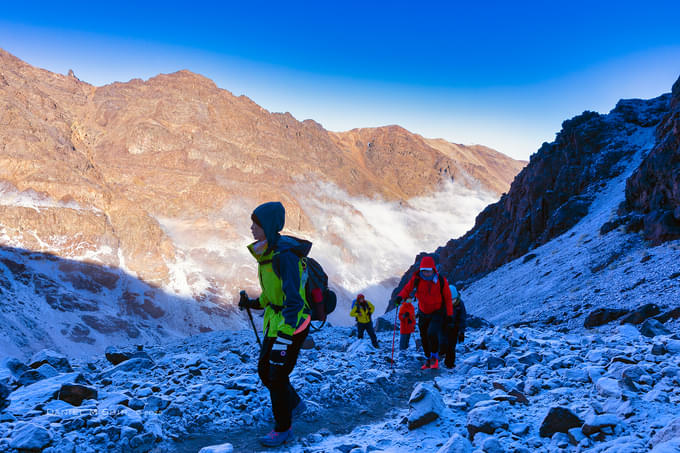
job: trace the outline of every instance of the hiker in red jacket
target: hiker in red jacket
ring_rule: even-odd
[[[415,290],[415,296],[418,301],[418,326],[426,361],[420,369],[439,368],[439,355],[446,351],[446,344],[445,326],[451,324],[453,312],[451,292],[446,278],[437,272],[434,260],[431,256],[426,256],[421,259],[419,272],[415,273],[399,293],[396,299],[398,305]]]
[[[415,316],[415,310],[410,299],[406,299],[399,309],[398,315],[400,322],[400,340],[399,347],[402,351],[408,348],[410,337],[415,330],[416,321]]]

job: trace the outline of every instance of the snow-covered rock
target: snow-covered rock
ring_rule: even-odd
[[[441,417],[445,408],[441,395],[438,390],[434,388],[431,384],[421,383],[416,386],[411,395],[408,402],[411,409],[408,418],[408,426],[409,430],[416,429],[429,423]]]
[[[449,438],[449,439],[436,453],[472,453],[473,447],[469,440],[459,434],[455,434]]]
[[[19,422],[10,433],[10,447],[20,450],[40,450],[46,447],[52,440],[52,434],[45,428],[29,422]]]
[[[211,446],[203,447],[198,453],[232,453],[234,449],[232,444],[227,443]]]
[[[507,429],[509,425],[508,418],[505,411],[507,405],[500,403],[498,404],[485,404],[480,407],[476,407],[469,412],[467,418],[466,425],[470,438],[473,440],[476,433],[481,432],[489,434],[493,434],[498,429]]]

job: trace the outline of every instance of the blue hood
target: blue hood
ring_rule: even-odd
[[[276,246],[280,237],[279,232],[283,229],[285,222],[285,207],[279,202],[267,202],[257,207],[253,212],[251,216],[252,220],[263,228],[268,245],[268,248],[272,248]]]

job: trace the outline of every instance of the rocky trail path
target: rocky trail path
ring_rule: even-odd
[[[306,445],[315,436],[340,435],[349,433],[356,427],[384,420],[389,412],[407,407],[409,398],[416,383],[431,381],[446,370],[421,371],[418,362],[411,358],[399,364],[395,363],[395,368],[390,371],[388,355],[385,366],[389,376],[379,378],[371,382],[366,382],[364,387],[349,390],[360,394],[359,399],[349,402],[342,397],[323,404],[316,403],[313,396],[308,402],[308,410],[299,419],[293,421],[294,440],[282,449],[286,450],[295,445]],[[271,428],[271,424],[262,423],[246,428],[238,426],[231,430],[217,431],[206,426],[201,432],[193,432],[185,440],[174,443],[174,453],[195,452],[206,446],[227,443],[232,443],[235,452],[278,451],[274,449],[267,449],[261,446],[258,439]]]

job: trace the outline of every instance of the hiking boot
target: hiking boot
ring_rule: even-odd
[[[376,340],[376,342],[372,342],[372,346],[377,349],[379,349],[379,344]]]
[[[268,447],[276,447],[281,445],[292,439],[293,435],[292,433],[292,429],[282,432],[278,432],[274,430],[259,439],[261,444]]]
[[[430,360],[430,369],[438,369],[439,367],[439,363],[438,359],[433,359],[435,360]]]
[[[429,369],[431,365],[431,360],[429,359],[427,359],[425,363],[421,368],[422,370]]]
[[[307,406],[304,400],[301,399],[299,403],[293,408],[292,413],[291,415],[293,419],[297,418],[303,414],[307,409]]]

